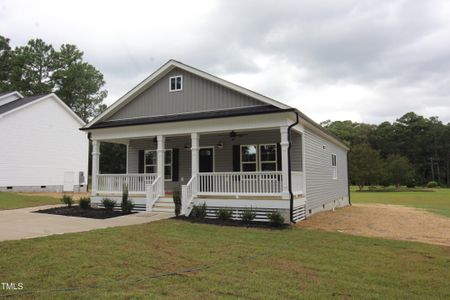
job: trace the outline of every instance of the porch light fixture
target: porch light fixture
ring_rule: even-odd
[[[189,151],[191,147],[187,144],[185,144],[184,149],[188,151],[188,149]]]
[[[217,145],[218,148],[221,149],[223,148],[223,143],[221,142],[220,141]]]

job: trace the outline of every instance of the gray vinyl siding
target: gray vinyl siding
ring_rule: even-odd
[[[227,135],[227,133],[221,134],[208,134],[200,135],[200,147],[210,146],[214,147],[214,172],[233,172],[233,145],[256,144],[280,143],[280,130],[265,130],[267,131],[249,132],[244,137],[237,137],[233,142]],[[186,184],[191,179],[191,153],[190,149],[186,150],[185,146],[191,147],[191,136],[181,136],[177,137],[166,137],[166,149],[179,148],[179,182],[175,182],[165,181],[165,190],[170,191],[173,187]],[[138,173],[139,150],[154,150],[156,147],[151,139],[142,139],[140,140],[131,140],[128,147],[128,156],[127,167],[128,173]],[[301,135],[300,138],[293,138],[293,143],[296,142],[296,154],[292,164],[293,170],[301,170]],[[224,144],[222,148],[216,146],[220,143]],[[299,159],[296,155],[300,155]]]
[[[306,187],[306,206],[307,210],[318,208],[328,204],[343,197],[348,197],[347,162],[347,157],[346,150],[322,138],[310,130],[305,129],[305,165]],[[333,179],[333,174],[331,162],[331,155],[332,153],[337,155],[337,170],[338,174],[337,179]],[[322,148],[325,144],[325,149]]]
[[[132,118],[164,115],[215,110],[264,105],[266,104],[252,98],[229,89],[193,74],[177,68],[175,68],[149,88],[142,93],[106,120],[115,120]],[[169,92],[169,77],[178,75],[183,75],[183,91]]]
[[[291,170],[294,171],[303,171],[303,168],[302,163],[303,165],[302,156],[302,138],[301,134],[295,131],[291,131],[291,162]]]

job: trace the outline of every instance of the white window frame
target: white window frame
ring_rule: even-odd
[[[260,144],[258,145],[259,157],[259,171],[264,172],[273,172],[278,170],[277,157],[277,144],[275,143],[267,143],[265,144]],[[275,148],[275,160],[273,161],[262,161],[261,158],[262,157],[261,152],[261,146],[274,146]],[[264,163],[275,163],[275,170],[273,171],[262,171],[262,164]]]
[[[150,150],[144,150],[144,173],[147,174],[147,166],[154,166],[157,171],[157,165],[158,163],[156,159],[156,165],[152,164],[146,164],[146,154],[149,152],[155,152],[155,155],[157,155],[157,150],[153,149],[148,149]],[[166,166],[170,166],[171,168],[171,178],[169,179],[163,179],[166,181],[172,181],[173,173],[173,149],[165,149],[165,152],[167,151],[170,151],[171,155],[171,162],[170,164],[166,164],[165,161],[165,153],[164,154],[164,169]],[[157,174],[155,173],[148,173],[151,174]]]
[[[144,173],[147,174],[147,170],[147,166],[154,166],[156,171],[155,173],[148,173],[149,174],[156,174],[157,172],[157,156],[156,157],[156,163],[154,164],[147,164],[146,161],[146,154],[150,152],[155,152],[155,155],[157,155],[156,153],[156,150],[151,150],[151,149],[149,150],[144,150]]]
[[[183,76],[181,75],[175,75],[177,76],[173,76],[169,77],[169,92],[175,92],[182,91],[183,89]],[[180,87],[181,88],[177,89],[176,84],[177,86],[177,78],[180,78]],[[175,89],[172,89],[172,85],[171,84],[173,78],[175,81]]]
[[[337,155],[335,153],[331,153],[331,157],[332,173],[332,177],[335,181],[336,180],[338,179],[337,164]],[[333,166],[333,156],[334,158],[334,163],[335,163]]]
[[[243,167],[244,164],[255,164],[255,170],[254,172],[257,172],[258,170],[258,155],[259,149],[258,151],[259,145],[257,144],[246,144],[244,145],[240,145],[240,171],[243,172],[244,172]],[[256,160],[253,162],[243,162],[242,155],[242,147],[247,147],[250,146],[255,146],[256,150]],[[252,172],[254,171],[244,171],[247,172]]]

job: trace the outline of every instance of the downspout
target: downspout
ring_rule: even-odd
[[[296,121],[288,127],[288,144],[289,142],[288,149],[288,186],[290,197],[290,222],[292,223],[296,223],[293,219],[293,205],[294,195],[292,189],[291,167],[291,144],[292,146],[291,137],[291,129],[299,123],[299,116],[297,112],[295,112],[296,116]]]
[[[88,166],[87,175],[86,173],[87,178],[86,183],[87,181],[86,188],[86,192],[90,192],[90,188],[91,188],[89,184],[89,171],[90,159],[92,165],[92,161],[90,147],[92,141],[91,138],[91,132],[88,132],[87,137],[89,141],[88,144]],[[91,177],[92,179],[92,176]],[[92,186],[92,183],[91,184]]]
[[[350,207],[352,205],[351,201],[350,190],[350,182],[349,165],[349,155],[350,151],[347,151],[347,177],[348,193],[348,199]]]

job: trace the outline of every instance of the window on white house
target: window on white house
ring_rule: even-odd
[[[145,150],[145,154],[144,167],[145,173],[157,173],[157,151],[155,150]],[[172,160],[173,162],[172,155],[172,149],[169,149],[165,151],[164,163],[164,177],[166,181],[171,181],[172,179],[172,164],[173,166]]]
[[[331,154],[332,161],[332,165],[333,179],[337,179],[337,159],[335,154]]]
[[[252,171],[256,171],[257,169],[257,146],[255,145],[241,145],[241,171],[245,172]]]
[[[173,163],[172,155],[172,151],[171,149],[165,151],[164,166],[164,177],[166,181],[171,181],[172,179],[172,161]]]
[[[157,173],[157,159],[156,150],[146,150],[145,152],[145,156],[144,167],[145,173]]]
[[[182,89],[182,85],[183,81],[182,79],[182,75],[177,75],[179,76],[174,76],[169,78],[169,90],[170,92],[181,91]]]
[[[277,149],[276,144],[261,144],[263,145],[259,145],[260,149],[260,170],[263,171],[276,171],[277,169]]]

